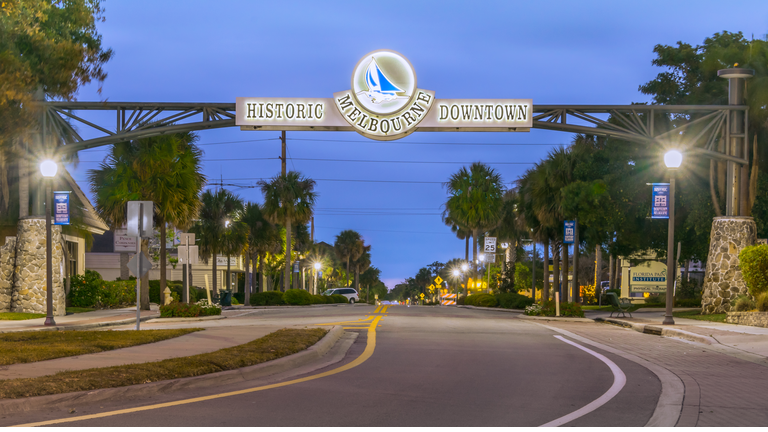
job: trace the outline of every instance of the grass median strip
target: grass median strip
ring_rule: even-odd
[[[30,319],[43,318],[47,316],[45,314],[29,313],[6,312],[2,312],[0,315],[0,320],[26,320]]]
[[[673,317],[686,318],[705,321],[716,322],[724,323],[726,318],[726,313],[718,314],[714,314],[702,315],[700,310],[690,310],[688,311],[679,311],[673,312]]]
[[[290,355],[308,348],[316,343],[327,333],[327,329],[282,329],[261,338],[245,344],[208,353],[153,362],[73,371],[66,371],[44,377],[15,379],[0,381],[0,399],[11,399],[126,386],[202,375],[250,366]]]
[[[161,341],[185,335],[202,329],[145,330],[137,332],[133,331],[32,331],[0,333],[0,366],[22,363],[28,363],[65,357],[95,353]]]

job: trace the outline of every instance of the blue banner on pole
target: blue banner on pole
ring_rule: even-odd
[[[55,191],[53,200],[54,204],[54,225],[69,225],[70,223],[69,205],[70,205],[70,191]]]
[[[652,183],[652,210],[651,219],[669,219],[669,195],[670,187],[669,183]]]
[[[563,243],[568,244],[574,244],[575,226],[575,221],[564,221],[564,239]]]

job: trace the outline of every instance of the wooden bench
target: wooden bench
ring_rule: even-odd
[[[605,295],[608,300],[610,305],[612,306],[611,317],[613,316],[613,313],[617,313],[617,318],[620,312],[624,318],[625,317],[625,313],[629,313],[632,318],[631,311],[633,305],[630,300],[625,298],[619,299],[615,293],[611,292],[605,294]]]

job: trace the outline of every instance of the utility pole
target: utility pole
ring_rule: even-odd
[[[281,137],[281,144],[282,150],[281,155],[282,153],[281,160],[281,172],[283,176],[286,175],[286,132],[282,130]]]

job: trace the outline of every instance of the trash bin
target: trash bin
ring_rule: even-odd
[[[222,306],[231,306],[232,295],[232,291],[226,290],[222,290],[220,293],[220,299],[219,304]]]

